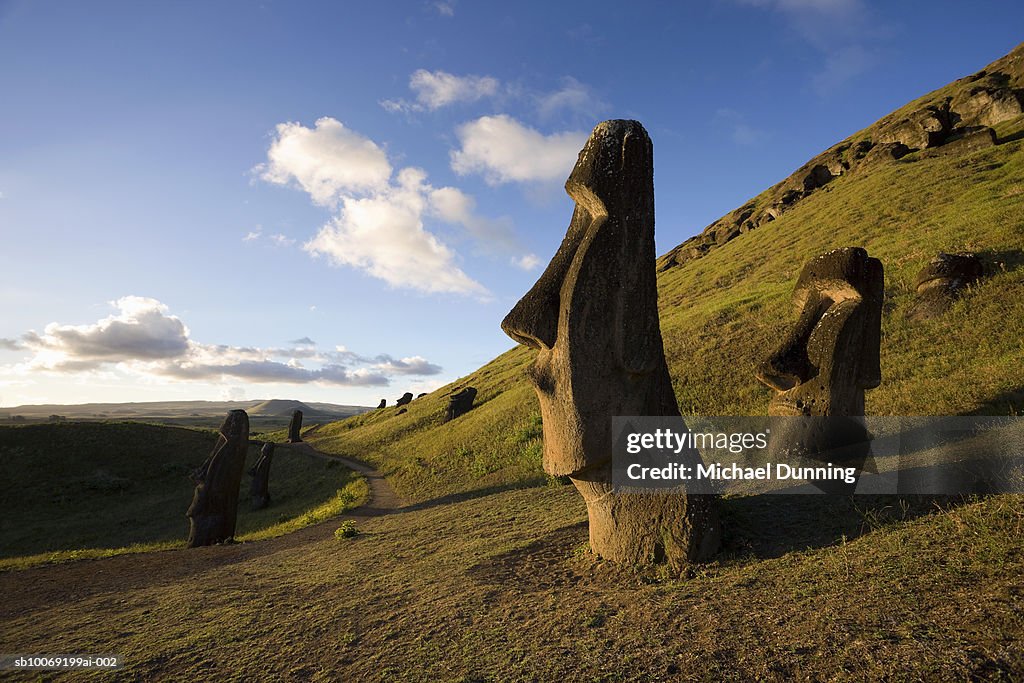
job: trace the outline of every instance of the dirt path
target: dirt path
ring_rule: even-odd
[[[310,456],[341,461],[343,465],[363,474],[368,481],[370,493],[367,503],[349,512],[316,525],[271,539],[210,547],[131,554],[36,567],[23,570],[0,573],[0,589],[5,597],[0,603],[0,621],[48,605],[60,604],[108,593],[122,593],[137,588],[173,583],[187,576],[200,583],[204,574],[212,570],[256,557],[264,557],[310,544],[331,536],[341,521],[350,520],[357,522],[393,513],[402,507],[402,502],[379,471],[363,463],[346,458],[326,455],[305,442],[288,446]]]

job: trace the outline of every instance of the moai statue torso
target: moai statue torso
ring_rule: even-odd
[[[187,512],[190,522],[190,529],[187,547],[196,547],[216,544],[234,538],[240,485],[248,446],[249,425],[247,413],[242,410],[231,410],[220,428],[218,441],[209,457],[191,476],[196,484],[193,500]]]

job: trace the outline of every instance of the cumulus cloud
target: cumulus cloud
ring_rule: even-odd
[[[160,302],[151,298],[128,296],[111,303],[118,312],[92,324],[75,326],[52,323],[41,333],[27,332],[21,347],[34,355],[25,363],[8,369],[14,372],[39,372],[72,373],[116,369],[136,376],[165,377],[186,380],[223,381],[227,378],[256,382],[289,383],[293,384],[310,383],[353,386],[387,386],[390,376],[428,376],[440,373],[443,369],[418,355],[396,360],[391,355],[362,356],[339,346],[330,351],[320,351],[309,337],[293,340],[293,348],[266,348],[205,344],[191,339],[188,328]]]
[[[495,96],[499,92],[500,82],[495,77],[472,75],[458,76],[442,70],[432,71],[418,69],[410,76],[409,88],[415,95],[415,101],[411,102],[401,99],[380,101],[381,106],[392,112],[432,111],[455,104],[475,102],[485,97]]]
[[[449,17],[454,16],[456,3],[455,0],[443,0],[433,3],[433,6],[441,16]]]
[[[310,195],[314,202],[321,205],[332,205],[343,195],[377,192],[386,187],[392,172],[392,168],[383,149],[372,141],[348,129],[338,120],[328,117],[317,119],[312,129],[293,122],[277,124],[275,137],[268,152],[268,161],[255,169],[263,180],[280,185],[296,184]]]
[[[451,152],[451,168],[461,175],[480,173],[489,184],[496,185],[511,182],[536,182],[563,181],[574,165],[579,151],[589,135],[583,131],[570,131],[545,135],[507,115],[485,116],[460,126],[456,131],[462,147]]]
[[[0,338],[0,350],[6,350],[13,351],[22,350],[22,346],[17,340],[5,338]]]
[[[565,110],[586,116],[592,119],[596,118],[599,113],[607,109],[607,104],[597,97],[588,86],[571,77],[566,77],[560,90],[537,96],[538,111],[542,117],[548,118],[560,111]]]

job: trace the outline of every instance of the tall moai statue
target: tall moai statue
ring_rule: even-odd
[[[251,503],[251,510],[258,510],[266,508],[270,503],[269,484],[269,473],[275,446],[273,442],[265,442],[261,448],[260,454],[255,464],[250,471],[252,478],[250,489]]]
[[[191,474],[196,485],[192,502],[187,512],[190,522],[190,529],[186,547],[196,547],[216,544],[233,538],[235,531],[239,492],[248,445],[249,423],[247,413],[243,410],[232,410],[227,415],[220,429],[217,443],[205,462]]]
[[[865,391],[881,383],[880,358],[881,325],[884,279],[882,263],[857,246],[829,251],[810,260],[800,273],[793,295],[798,320],[783,338],[781,344],[757,369],[756,378],[776,391],[769,405],[768,415],[786,418],[808,418],[779,420],[770,439],[772,451],[824,459],[859,459],[862,466],[867,454],[867,430],[863,423]]]
[[[298,443],[302,442],[301,433],[303,414],[301,410],[294,410],[288,427],[288,432],[287,443]]]
[[[544,470],[554,476],[569,476],[587,503],[591,549],[601,557],[625,564],[665,563],[675,570],[715,554],[721,541],[715,496],[671,492],[654,494],[613,491],[611,474],[612,416],[680,416],[666,364],[658,314],[655,264],[653,146],[641,123],[614,119],[598,125],[584,146],[564,188],[576,204],[565,238],[546,270],[502,322],[502,329],[515,340],[538,351],[529,374],[539,399],[544,427]]]

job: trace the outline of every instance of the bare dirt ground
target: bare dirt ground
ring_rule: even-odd
[[[835,514],[815,507],[790,511],[786,544],[760,544],[755,539],[781,534],[779,511],[799,504],[782,498],[740,501],[727,507],[725,518],[735,539],[718,560],[683,580],[606,565],[586,552],[586,511],[572,486],[476,492],[403,507],[377,472],[351,462],[369,476],[372,498],[367,506],[343,517],[272,540],[210,548],[121,556],[0,574],[0,652],[29,654],[120,654],[126,665],[117,674],[95,674],[103,680],[424,680],[488,681],[699,680],[1019,680],[1024,673],[1024,525],[1020,496],[994,498],[875,527],[835,525]],[[343,519],[353,519],[361,534],[340,540],[333,533]],[[82,673],[44,676],[77,681]],[[806,533],[811,527],[829,529],[828,535]]]

